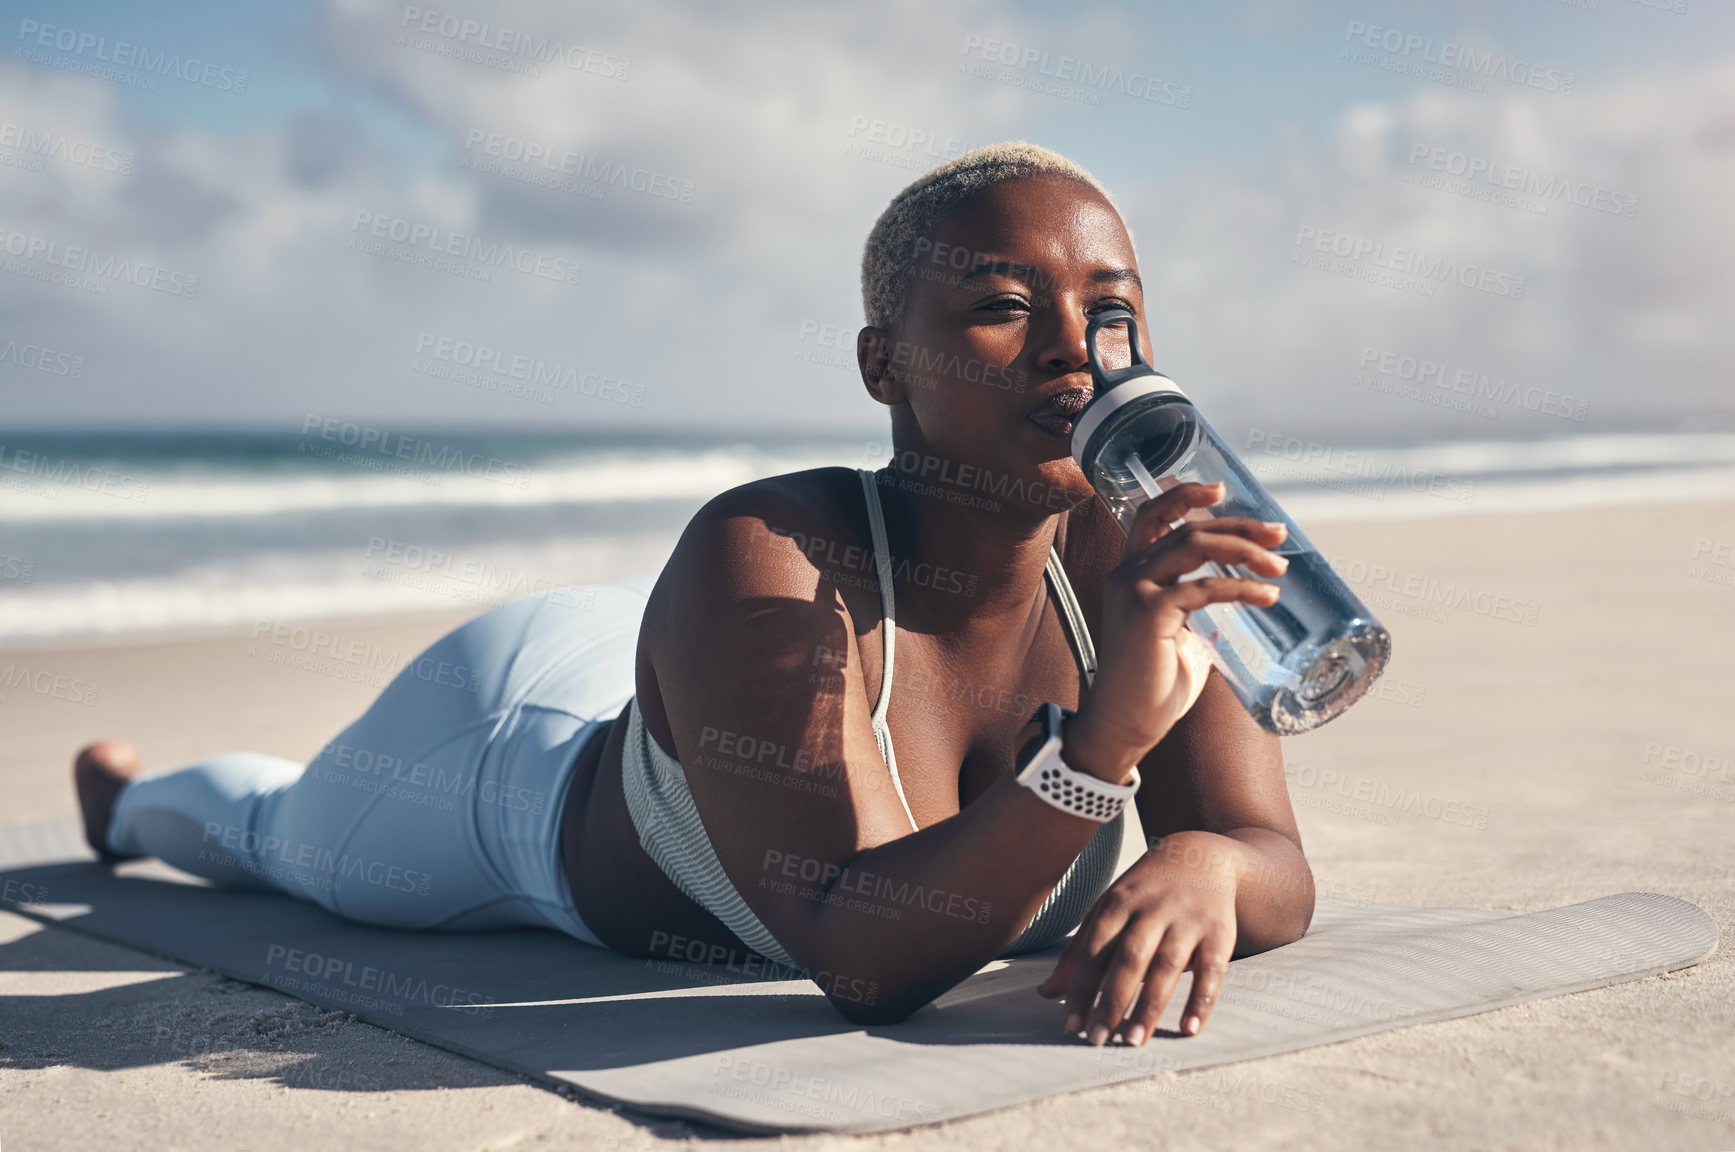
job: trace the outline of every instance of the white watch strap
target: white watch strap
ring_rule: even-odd
[[[1114,820],[1136,793],[1141,781],[1136,767],[1127,784],[1117,785],[1074,769],[1065,763],[1060,754],[1062,740],[1059,728],[1060,708],[1052,702],[1043,706],[1044,712],[1052,712],[1045,717],[1045,742],[1017,776],[1017,782],[1051,805],[1069,813],[1102,823]]]

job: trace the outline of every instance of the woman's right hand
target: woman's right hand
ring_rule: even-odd
[[[1138,508],[1121,561],[1105,580],[1097,676],[1076,716],[1067,725],[1062,754],[1069,766],[1118,783],[1168,732],[1198,696],[1197,669],[1182,653],[1183,632],[1189,614],[1212,603],[1239,602],[1263,608],[1278,600],[1278,587],[1258,580],[1214,575],[1186,581],[1180,579],[1210,561],[1275,578],[1286,572],[1288,561],[1268,550],[1282,542],[1287,531],[1282,524],[1244,518],[1194,519],[1170,528],[1192,510],[1212,506],[1224,497],[1224,485],[1192,483],[1177,486]]]

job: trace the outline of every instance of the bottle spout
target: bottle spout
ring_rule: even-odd
[[[1095,314],[1088,323],[1086,333],[1087,355],[1096,394],[1099,395],[1129,380],[1142,376],[1159,374],[1142,356],[1137,322],[1130,310],[1113,308]],[[1109,369],[1104,366],[1097,347],[1097,336],[1102,327],[1125,322],[1131,358],[1129,366],[1119,369]]]

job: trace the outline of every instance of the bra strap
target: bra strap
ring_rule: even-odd
[[[895,790],[913,830],[919,829],[905,796],[897,766],[886,716],[892,689],[895,654],[895,621],[893,567],[875,473],[866,469],[858,469],[864,492],[870,523],[882,609],[883,665],[879,696],[872,712],[872,727]]]
[[[1075,648],[1087,687],[1093,683],[1097,668],[1096,650],[1081,608],[1056,550],[1051,546],[1045,572]]]

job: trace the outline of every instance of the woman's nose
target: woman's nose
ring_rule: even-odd
[[[1086,334],[1088,319],[1081,310],[1058,306],[1048,311],[1045,336],[1038,362],[1048,371],[1065,373],[1079,369],[1087,363]]]

